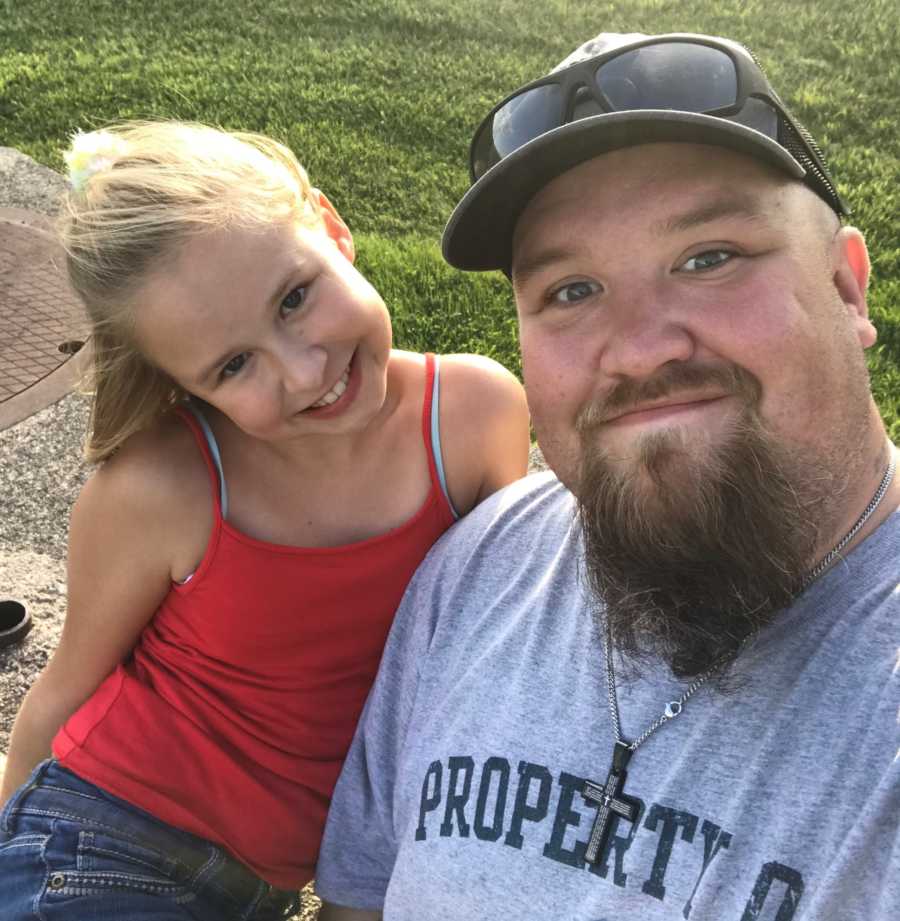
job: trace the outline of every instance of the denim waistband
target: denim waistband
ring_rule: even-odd
[[[214,861],[216,869],[207,882],[238,905],[274,905],[297,903],[297,894],[271,886],[216,844],[162,822],[143,810],[110,794],[59,765],[55,759],[49,759],[36,766],[27,782],[14,793],[0,815],[0,830],[13,834],[16,815],[40,815],[80,822],[89,827],[103,828],[113,834],[152,846],[197,875]]]

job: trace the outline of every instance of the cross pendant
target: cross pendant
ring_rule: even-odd
[[[587,802],[597,806],[597,812],[586,849],[585,857],[591,864],[596,863],[605,846],[611,830],[613,814],[633,823],[637,817],[639,809],[638,801],[622,793],[627,775],[625,768],[632,754],[631,750],[624,742],[616,741],[612,764],[605,783],[601,785],[586,779],[581,793]]]

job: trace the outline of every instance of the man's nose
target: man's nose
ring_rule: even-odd
[[[667,363],[689,361],[695,356],[696,342],[678,305],[665,302],[660,298],[646,294],[636,296],[634,300],[618,304],[608,318],[609,324],[600,357],[600,370],[611,378],[641,378],[651,376]]]

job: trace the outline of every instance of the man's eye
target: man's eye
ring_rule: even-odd
[[[549,296],[548,301],[552,303],[571,304],[577,303],[593,295],[603,289],[599,283],[587,281],[579,281],[564,285],[552,291]]]
[[[283,299],[280,305],[280,310],[283,315],[293,312],[302,306],[305,300],[306,294],[306,287],[296,287]]]
[[[710,250],[698,254],[689,258],[680,266],[680,270],[688,272],[701,272],[721,266],[731,260],[736,254],[727,250]]]
[[[248,353],[242,353],[235,356],[226,363],[222,368],[220,375],[223,378],[227,378],[232,377],[241,371],[248,359]]]

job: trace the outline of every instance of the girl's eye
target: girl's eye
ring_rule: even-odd
[[[221,378],[229,378],[234,376],[241,371],[248,359],[248,353],[242,353],[235,356],[226,363],[222,368],[220,375]]]
[[[575,304],[601,291],[602,287],[599,283],[588,281],[579,281],[567,284],[550,292],[548,302],[559,304]]]
[[[716,268],[730,261],[736,254],[727,250],[710,250],[698,254],[689,258],[680,266],[680,270],[688,272],[701,272]]]
[[[293,312],[302,306],[305,300],[306,294],[306,287],[297,287],[292,290],[282,301],[280,305],[280,310],[283,315]]]

